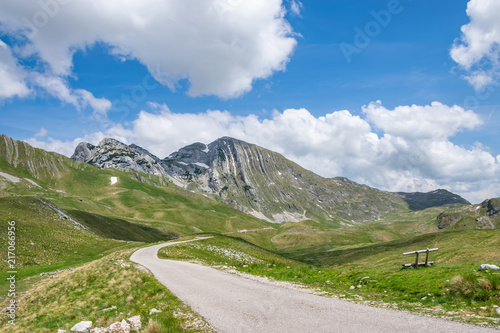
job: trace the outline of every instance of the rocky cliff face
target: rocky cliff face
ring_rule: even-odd
[[[147,174],[162,175],[166,175],[165,171],[160,164],[160,159],[139,146],[133,145],[126,145],[116,140],[107,138],[100,142],[99,146],[95,146],[89,143],[83,142],[79,144],[71,158],[77,161],[88,163],[103,169],[108,168],[114,168],[122,170],[134,170],[143,172]]]
[[[481,205],[483,209],[486,209],[486,213],[488,216],[495,217],[500,216],[500,198],[495,198],[493,199],[489,199],[484,201]]]
[[[197,143],[187,146],[161,160],[138,146],[128,146],[111,139],[106,139],[97,146],[81,143],[72,158],[104,168],[132,169],[165,176],[179,185],[193,191],[220,196],[225,203],[260,218],[275,222],[292,222],[310,219],[321,221],[336,221],[345,224],[376,219],[395,209],[403,209],[408,207],[407,202],[418,202],[418,207],[438,204],[457,203],[439,191],[427,196],[434,199],[428,204],[422,203],[426,196],[385,192],[341,178],[327,179],[308,171],[279,154],[249,143],[228,137],[224,137],[209,144]]]

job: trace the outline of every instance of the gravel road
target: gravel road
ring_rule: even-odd
[[[437,332],[463,333],[472,332],[500,332],[498,330],[457,323],[446,320],[414,315],[408,313],[365,306],[332,298],[319,296],[300,291],[282,287],[269,283],[245,278],[200,265],[184,262],[158,259],[157,253],[160,248],[176,243],[168,243],[140,249],[131,256],[131,260],[148,268],[156,278],[180,299],[203,317],[219,332],[264,332],[268,333],[277,332],[281,333],[302,332],[381,332],[385,333],[400,332],[410,333]]]

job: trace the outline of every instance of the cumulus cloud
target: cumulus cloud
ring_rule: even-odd
[[[462,34],[460,38],[455,41],[450,53],[452,58],[465,70],[469,72],[465,77],[472,86],[477,90],[482,90],[489,84],[496,81],[500,75],[500,69],[499,65],[500,55],[500,2],[496,0],[472,0],[468,2],[467,13],[471,21],[461,28]]]
[[[71,89],[64,78],[34,71],[30,71],[19,65],[17,60],[10,47],[0,40],[0,99],[5,98],[10,98],[15,96],[24,97],[29,95],[40,89],[52,96],[66,103],[74,105],[79,110],[84,109],[88,107],[93,108],[95,116],[100,117],[104,115],[111,107],[111,102],[103,98],[96,98],[93,94],[86,90],[82,89]]]
[[[50,76],[38,73],[32,73],[30,81],[37,86],[43,88],[45,92],[54,97],[55,97],[64,102],[72,105],[79,110],[85,109],[87,107],[91,107],[94,111],[94,115],[98,117],[104,115],[111,107],[111,102],[104,98],[96,98],[93,94],[86,90],[82,89],[71,89],[65,80],[58,76]]]
[[[477,114],[472,111],[468,111],[458,106],[448,106],[438,102],[433,102],[431,105],[423,106],[414,105],[410,106],[400,106],[392,110],[388,110],[382,106],[380,101],[378,101],[362,108],[364,112],[367,116],[368,120],[387,134],[410,139],[429,139],[440,140],[449,138],[462,130],[472,129],[482,124],[482,120]]]
[[[65,77],[72,73],[74,53],[100,42],[110,45],[111,53],[124,59],[136,59],[146,66],[155,79],[174,90],[179,80],[188,79],[191,85],[188,93],[193,96],[214,95],[224,98],[236,97],[250,90],[254,80],[269,77],[273,72],[283,70],[296,45],[292,29],[284,17],[285,11],[281,0],[209,0],[205,1],[191,0],[178,1],[172,0],[146,0],[142,1],[128,0],[74,0],[70,1],[52,0],[49,5],[45,2],[4,1],[0,3],[0,19],[10,29],[27,38],[29,42],[25,50],[36,54],[47,64],[54,75]]]
[[[173,113],[166,105],[151,104],[152,111],[142,111],[128,129],[118,124],[89,138],[95,144],[105,136],[111,136],[127,143],[137,143],[162,158],[184,146],[197,141],[207,143],[223,136],[230,136],[250,142],[278,152],[302,166],[326,177],[345,176],[359,182],[383,189],[395,191],[429,191],[438,188],[445,188],[463,195],[471,201],[477,202],[489,197],[500,196],[498,190],[500,183],[500,156],[495,157],[479,144],[469,148],[456,145],[449,139],[460,131],[477,129],[482,121],[475,113],[456,106],[447,106],[437,102],[423,106],[401,106],[389,111],[379,101],[363,107],[364,117],[355,115],[346,110],[336,111],[321,117],[314,116],[307,109],[288,109],[281,112],[275,111],[269,119],[259,119],[256,115],[234,116],[226,111],[210,110],[196,114]],[[65,151],[72,152],[78,141],[69,142],[48,142],[54,147],[65,144]]]
[[[30,91],[26,84],[26,73],[18,64],[16,59],[13,55],[10,48],[0,39],[0,99],[5,98],[10,98],[16,96],[22,97],[28,95]]]

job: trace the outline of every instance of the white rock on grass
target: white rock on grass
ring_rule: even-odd
[[[117,307],[115,306],[111,306],[113,307],[103,309],[102,312],[106,312],[111,311],[117,309]]]
[[[142,326],[139,314],[126,320],[122,320],[121,322],[116,322],[111,325],[107,328],[95,328],[90,331],[90,333],[123,333],[138,332]]]
[[[121,322],[117,322],[108,327],[107,332],[112,333],[130,333],[130,327],[129,323],[126,322],[128,321],[122,320]]]
[[[483,270],[500,270],[500,268],[499,267],[495,265],[485,264],[481,264],[479,269],[480,271]]]
[[[141,320],[141,316],[139,315],[132,317],[128,319],[127,320],[128,324],[129,323],[132,330],[138,331],[140,330],[142,325]]]
[[[108,329],[106,328],[95,328],[91,330],[90,333],[108,333]]]
[[[152,308],[154,309],[151,309],[149,313],[150,315],[153,314],[157,313],[161,313],[161,311],[156,309],[157,308]]]
[[[57,333],[67,333],[67,331],[66,330],[58,329]]]
[[[82,321],[75,325],[71,328],[70,332],[87,333],[89,333],[90,329],[91,329],[93,324],[92,321]]]

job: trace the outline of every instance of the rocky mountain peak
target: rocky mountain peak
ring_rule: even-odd
[[[200,143],[199,142],[187,146],[180,149],[176,152],[172,153],[169,157],[165,158],[164,161],[174,161],[186,163],[194,163],[199,162],[209,164],[209,150],[206,144]]]
[[[80,142],[82,143],[79,143],[75,150],[74,154],[70,157],[74,160],[79,161],[86,162],[92,159],[93,155],[93,151],[95,151],[95,146],[89,143],[85,142]]]
[[[122,170],[134,170],[141,171],[148,174],[165,175],[165,170],[161,167],[159,158],[150,153],[146,150],[136,145],[127,145],[121,142],[111,138],[105,138],[96,146],[89,143],[83,142],[78,145],[75,152],[71,158],[78,161],[88,163],[103,169],[108,168],[114,168]]]
[[[219,196],[226,203],[242,211],[272,222],[295,222],[308,219],[346,224],[356,223],[360,221],[377,219],[390,211],[406,205],[415,210],[452,203],[461,203],[465,200],[445,190],[439,190],[428,193],[392,193],[378,190],[341,177],[327,179],[303,168],[279,154],[253,144],[229,137],[222,137],[208,144],[197,142],[182,148],[162,160],[137,145],[127,145],[111,139],[105,139],[97,146],[85,143],[78,145],[73,158],[103,168],[133,169],[149,173],[164,175],[178,185],[192,191]]]

